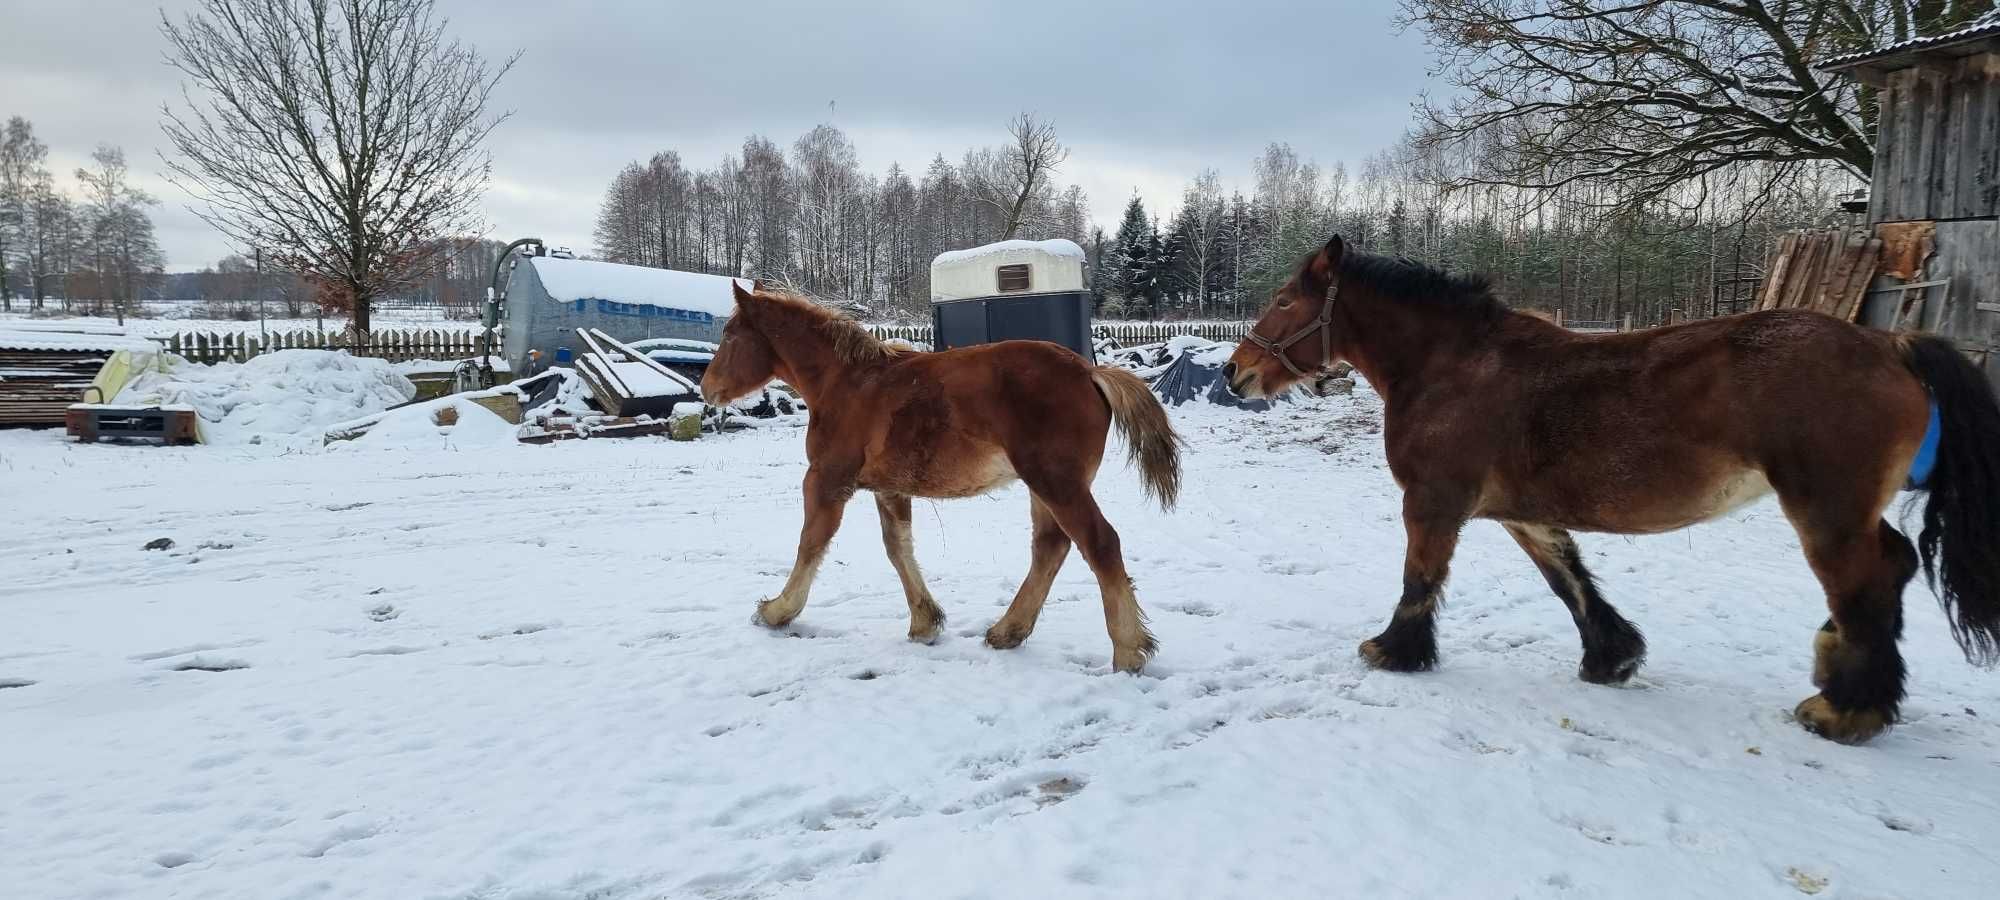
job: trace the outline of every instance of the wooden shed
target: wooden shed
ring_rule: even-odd
[[[1885,273],[1869,293],[1860,318],[1878,326],[1922,328],[1954,338],[2000,384],[2000,355],[1992,352],[2000,341],[2000,9],[1955,32],[1898,43],[1828,61],[1822,67],[1876,88],[1879,106],[1874,169],[1869,192],[1868,223],[1884,246],[1879,271]]]

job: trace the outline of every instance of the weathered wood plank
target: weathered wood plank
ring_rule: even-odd
[[[1884,246],[1882,241],[1870,238],[1857,248],[1850,264],[1846,283],[1839,288],[1838,302],[1829,313],[1844,321],[1855,321],[1860,310],[1862,300],[1871,282]]]
[[[1986,54],[1978,58],[1981,70],[1980,87],[1980,105],[1984,111],[1978,133],[1971,137],[1978,156],[1973,166],[1975,170],[1968,215],[1978,217],[2000,217],[2000,54]]]
[[[1874,225],[1891,219],[1888,198],[1882,187],[1894,183],[1893,163],[1897,155],[1894,151],[1897,133],[1895,111],[1897,107],[1895,83],[1891,81],[1877,89],[1878,113],[1874,163],[1870,178],[1870,199],[1869,222]]]
[[[1916,132],[1905,139],[1914,139],[1914,145],[1906,144],[1913,152],[1899,182],[1902,197],[1901,202],[1907,218],[1923,219],[1937,218],[1931,207],[1933,191],[1932,184],[1944,111],[1940,89],[1940,78],[1936,71],[1926,66],[1915,69],[1912,109],[1916,118]]]

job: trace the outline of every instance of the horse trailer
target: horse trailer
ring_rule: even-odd
[[[934,346],[940,350],[1015,339],[1043,340],[1066,346],[1088,359],[1094,359],[1091,329],[1092,301],[1085,282],[1085,253],[1075,242],[1057,239],[1042,241],[1011,240],[938,255],[931,264],[931,293]]]

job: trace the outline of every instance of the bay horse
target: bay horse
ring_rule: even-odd
[[[1602,596],[1570,532],[1659,533],[1710,520],[1774,491],[1826,596],[1830,615],[1815,636],[1814,694],[1796,706],[1794,716],[1806,729],[1836,741],[1863,742],[1895,723],[1904,690],[1901,593],[1921,564],[1969,661],[1986,666],[2000,653],[2000,407],[1986,378],[1943,338],[1877,331],[1805,311],[1766,311],[1620,334],[1583,335],[1501,305],[1483,279],[1452,276],[1417,263],[1348,251],[1336,235],[1277,291],[1223,372],[1243,396],[1275,395],[1319,367],[1344,358],[1360,370],[1382,397],[1387,461],[1402,491],[1407,544],[1401,595],[1386,629],[1359,647],[1369,665],[1392,671],[1428,670],[1437,662],[1435,618],[1459,532],[1473,518],[1497,520],[1522,548],[1572,615],[1582,641],[1581,679],[1614,685],[1631,678],[1646,652],[1643,637]],[[1897,492],[1906,488],[1928,491],[1918,550],[1882,516]]]
[[[1115,670],[1136,673],[1157,649],[1123,563],[1119,536],[1101,512],[1090,490],[1113,424],[1120,428],[1146,493],[1170,510],[1180,489],[1180,440],[1145,383],[1128,371],[1091,364],[1066,347],[1043,341],[1005,341],[939,352],[907,352],[887,346],[848,319],[802,298],[736,287],[735,308],[701,384],[704,399],[715,405],[748,395],[777,377],[800,392],[807,404],[805,518],[794,566],[780,594],[760,602],[755,620],[771,628],[784,627],[802,612],[827,544],[840,525],[845,504],[858,489],[873,491],[888,556],[899,576],[910,612],[909,639],[926,644],[936,639],[946,619],[922,580],[911,540],[911,497],[954,498],[980,495],[1019,479],[1030,489],[1031,567],[1006,612],[985,633],[986,644],[997,649],[1015,648],[1032,633],[1053,580],[1074,543],[1098,579]]]

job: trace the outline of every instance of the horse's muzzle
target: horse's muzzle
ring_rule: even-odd
[[[1221,371],[1224,381],[1232,393],[1243,399],[1256,399],[1262,393],[1257,388],[1258,374],[1254,371],[1242,371],[1232,362],[1224,365]]]

